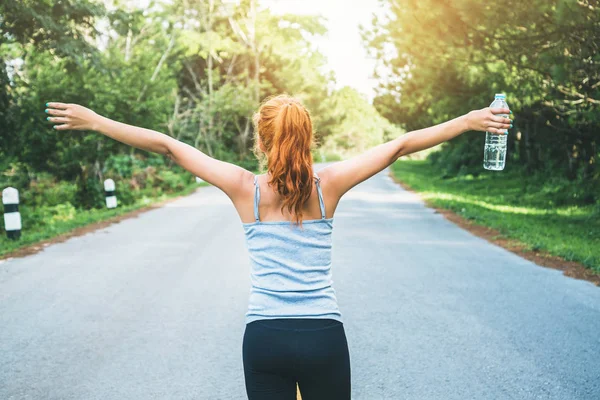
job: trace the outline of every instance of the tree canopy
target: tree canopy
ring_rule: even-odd
[[[506,93],[508,102],[515,115],[515,127],[509,135],[509,167],[577,180],[591,188],[600,180],[598,167],[600,107],[600,9],[596,1],[549,0],[486,2],[471,0],[394,0],[382,2],[388,5],[386,15],[374,17],[374,27],[364,32],[364,38],[372,53],[380,62],[377,71],[381,82],[375,104],[378,110],[391,121],[410,129],[418,128],[442,121],[491,103],[495,93]],[[480,170],[482,139],[463,136],[451,142],[434,158],[450,173],[465,171],[476,173]]]
[[[142,9],[133,1],[60,0],[30,1],[0,3],[0,103],[0,183],[26,189],[42,176],[59,181],[77,183],[76,206],[88,207],[102,205],[101,182],[108,175],[128,179],[140,159],[153,166],[152,157],[92,132],[55,132],[45,120],[44,103],[51,101],[79,103],[115,120],[161,131],[190,144],[211,156],[253,169],[257,167],[257,161],[252,153],[253,137],[252,115],[264,98],[284,92],[299,97],[313,114],[318,144],[332,143],[331,149],[345,154],[383,139],[383,130],[392,128],[354,89],[333,90],[335,76],[326,69],[326,59],[314,46],[312,39],[327,32],[320,16],[275,15],[255,1],[191,0],[152,1]],[[325,140],[330,136],[343,137],[343,125],[349,127],[361,124],[368,130],[351,134],[359,146],[333,145],[336,140]],[[342,112],[349,107],[368,108],[367,112]]]

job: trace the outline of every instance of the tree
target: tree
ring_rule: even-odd
[[[386,70],[375,104],[383,114],[411,129],[435,123],[490,103],[495,92],[506,92],[511,106],[517,117],[515,129],[509,137],[511,164],[518,163],[527,168],[537,170],[552,168],[563,171],[571,179],[597,180],[598,132],[600,97],[600,77],[598,44],[600,40],[600,10],[596,2],[559,0],[522,2],[511,0],[500,3],[488,3],[471,0],[435,1],[396,0],[387,2],[390,10],[385,18],[374,18],[375,28],[364,35],[371,51],[383,62],[379,70]],[[479,169],[481,151],[467,151],[467,147],[483,145],[478,141],[466,142],[460,137],[447,147],[439,160],[455,172],[466,164]]]
[[[94,26],[95,19],[104,13],[103,6],[88,0],[75,1],[24,0],[20,1],[0,1],[0,143],[0,158],[6,161],[14,159],[17,143],[15,135],[18,123],[14,116],[19,113],[15,108],[14,92],[16,88],[16,81],[22,76],[22,61],[29,53],[47,51],[58,57],[65,57],[74,63],[80,63],[94,55],[95,49],[87,39],[93,37],[96,33]],[[0,164],[0,168],[7,166]]]

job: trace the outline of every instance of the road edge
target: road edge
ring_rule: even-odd
[[[523,258],[533,262],[537,265],[543,267],[562,271],[565,276],[576,279],[588,281],[600,287],[600,276],[582,264],[574,261],[569,261],[559,256],[553,255],[545,251],[534,251],[526,250],[526,245],[518,240],[506,238],[502,233],[492,228],[477,224],[457,214],[450,210],[436,206],[425,199],[415,190],[395,176],[391,168],[388,173],[393,182],[394,182],[406,190],[417,195],[425,203],[428,208],[434,209],[437,213],[441,214],[448,220],[463,229],[467,230],[472,234],[503,248]]]
[[[134,210],[112,217],[102,221],[95,222],[79,227],[67,232],[58,235],[17,249],[13,251],[0,256],[0,262],[9,260],[15,258],[20,258],[39,253],[47,247],[54,244],[64,242],[71,238],[81,236],[107,227],[120,222],[124,220],[136,217],[143,213],[162,207],[167,204],[196,193],[202,187],[200,186],[189,193],[180,195],[162,200],[146,205]]]

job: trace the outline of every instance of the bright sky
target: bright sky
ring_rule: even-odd
[[[327,19],[328,34],[320,39],[315,43],[321,52],[327,57],[330,69],[334,71],[338,87],[351,86],[367,96],[370,101],[372,100],[376,83],[371,77],[375,67],[375,61],[368,58],[360,37],[359,25],[370,26],[372,14],[380,8],[377,0],[357,0],[351,2],[347,0],[262,0],[258,3],[263,7],[267,7],[275,14],[289,13],[296,14],[319,14]]]

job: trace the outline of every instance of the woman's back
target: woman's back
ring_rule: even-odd
[[[319,176],[315,173],[315,190],[317,195],[320,218],[303,220],[301,226],[287,220],[269,221],[262,221],[260,211],[261,199],[267,191],[261,187],[258,177],[254,177],[254,210],[255,222],[243,223],[251,264],[251,281],[252,285],[246,323],[261,319],[292,318],[326,318],[341,321],[331,275],[331,258],[333,218],[326,218],[326,211]],[[274,204],[277,198],[273,196]]]

